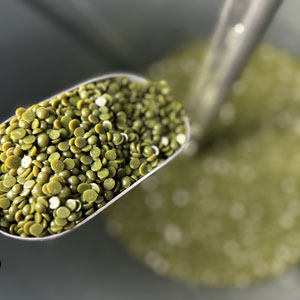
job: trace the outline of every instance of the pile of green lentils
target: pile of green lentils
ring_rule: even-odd
[[[131,82],[126,76],[81,85],[71,91],[63,93],[51,99],[27,108],[18,108],[14,117],[0,126],[0,230],[20,237],[42,237],[59,233],[71,229],[142,177],[175,152],[185,141],[185,128],[183,120],[185,113],[181,104],[175,101],[170,93],[170,89],[165,81],[145,82]]]

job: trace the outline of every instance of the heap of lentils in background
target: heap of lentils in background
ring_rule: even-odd
[[[182,155],[147,180],[114,206],[109,207],[105,212],[108,222],[109,231],[115,235],[138,257],[158,273],[172,276],[190,283],[216,285],[233,285],[241,287],[271,275],[281,273],[290,265],[299,261],[300,255],[300,142],[300,62],[286,53],[265,45],[257,49],[241,77],[233,87],[229,100],[223,107],[210,133],[208,142],[199,154],[191,157]],[[195,43],[153,64],[149,69],[149,78],[165,78],[172,88],[177,99],[185,100],[192,82],[204,56],[206,46],[201,43]]]
[[[170,90],[165,81],[149,82],[130,82],[126,76],[82,85],[72,91],[61,94],[56,97],[32,106],[28,109],[20,108],[16,110],[16,116],[0,126],[0,172],[0,229],[11,234],[26,237],[41,237],[72,229],[77,224],[92,214],[118,194],[154,168],[162,161],[174,153],[185,140],[185,130],[183,120],[184,111],[181,104],[175,101],[170,94]]]

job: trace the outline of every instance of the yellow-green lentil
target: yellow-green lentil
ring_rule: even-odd
[[[3,184],[6,188],[10,188],[13,187],[16,183],[16,181],[15,177],[11,176],[6,176],[4,179]]]
[[[123,188],[127,188],[131,185],[131,181],[130,177],[126,176],[124,176],[123,178],[122,176],[121,183],[121,184]]]
[[[81,194],[83,194],[84,191],[89,189],[90,187],[90,185],[86,183],[81,183],[77,188],[78,192]]]
[[[54,152],[49,155],[48,160],[50,163],[54,160],[59,160],[61,155],[60,154],[59,152]],[[56,150],[56,148],[53,149]]]
[[[14,130],[13,130],[10,135],[12,139],[22,139],[26,134],[26,133],[25,129],[21,128],[19,128]]]
[[[50,195],[55,195],[59,194],[62,188],[61,183],[57,181],[54,180],[49,183],[48,183],[46,187]]]
[[[75,161],[71,158],[67,158],[64,160],[65,168],[68,170],[72,170],[75,166],[76,165]]]
[[[46,119],[48,117],[49,113],[49,112],[46,108],[42,107],[41,107],[37,109],[36,114],[40,119]]]
[[[37,138],[37,142],[38,146],[40,146],[42,148],[46,147],[49,143],[49,137],[46,133],[42,133],[40,134],[39,134]]]
[[[13,155],[11,156],[9,156],[5,161],[5,163],[7,167],[12,169],[16,169],[20,166],[21,162],[21,157]]]
[[[29,180],[24,183],[24,188],[26,189],[30,189],[35,185],[35,181],[33,180]]]
[[[106,179],[104,178],[108,177],[109,173],[109,170],[106,168],[104,168],[100,170],[97,174],[100,179]]]
[[[101,152],[100,148],[96,147],[95,147],[91,149],[90,152],[91,157],[95,158],[94,159],[99,157],[101,153]]]
[[[27,135],[23,140],[24,143],[26,144],[30,144],[30,145],[34,143],[36,139],[37,138],[33,135]]]
[[[69,217],[71,212],[70,213],[70,209],[64,206],[59,207],[56,211],[56,214],[59,218],[64,219]]]
[[[105,179],[105,180],[103,184],[104,189],[109,191],[113,189],[115,186],[115,180],[112,178],[109,178]]]
[[[87,155],[82,155],[80,158],[80,162],[84,165],[90,165],[93,161],[91,157]]]
[[[74,211],[77,207],[77,203],[76,201],[72,199],[68,199],[66,202],[65,206],[66,204],[66,208],[67,207],[72,211]]]
[[[100,159],[96,160],[91,166],[91,170],[95,172],[96,172],[100,171],[102,167],[102,163]]]
[[[73,132],[76,131],[74,130],[80,126],[80,121],[78,119],[74,119],[70,121],[69,125],[69,129]]]
[[[36,237],[42,236],[41,235],[44,229],[42,225],[40,224],[32,224],[34,225],[30,226],[29,230],[30,234]]]
[[[81,137],[77,137],[74,142],[74,143],[77,148],[82,148],[86,146],[87,142],[85,138]]]
[[[10,203],[11,203],[9,199],[5,198],[0,198],[0,208],[4,209],[8,209],[10,207]]]
[[[97,197],[98,197],[98,193],[94,190],[90,189],[88,189],[83,192],[82,197],[83,201],[89,202],[93,202],[96,201]]]
[[[77,137],[82,137],[83,136],[85,132],[84,128],[80,127],[79,127],[75,129],[74,132],[74,136]]]
[[[130,161],[129,165],[132,169],[136,169],[139,168],[140,164],[141,164],[140,160],[137,158],[132,158]]]
[[[105,154],[105,158],[109,160],[115,160],[117,156],[116,151],[114,150],[108,150]]]
[[[58,145],[58,149],[61,151],[68,151],[70,146],[69,147],[69,143],[67,142],[60,142]]]
[[[109,172],[109,176],[108,174],[109,177],[114,177],[116,174],[116,169],[114,167],[110,166],[107,168]]]
[[[53,140],[58,139],[60,136],[60,131],[58,130],[51,130],[49,133],[49,138]]]
[[[64,164],[61,160],[55,159],[51,161],[51,167],[56,173],[61,172],[64,168]]]
[[[31,110],[26,110],[22,115],[22,119],[27,122],[29,123],[33,121],[35,117],[35,113]]]
[[[57,226],[62,226],[63,228],[63,226],[67,225],[68,221],[67,220],[63,218],[55,217],[54,221]]]
[[[143,176],[147,174],[148,172],[147,164],[146,163],[142,163],[139,168],[139,173]]]
[[[21,166],[24,168],[28,168],[30,167],[32,162],[32,158],[29,156],[24,156],[21,161]]]

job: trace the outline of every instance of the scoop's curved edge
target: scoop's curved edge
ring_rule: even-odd
[[[7,237],[22,241],[34,241],[32,242],[40,241],[38,242],[52,240],[73,232],[99,214],[109,206],[114,203],[142,182],[167,164],[176,157],[184,150],[190,139],[191,132],[190,125],[188,118],[184,116],[183,120],[185,124],[186,136],[186,142],[177,150],[176,150],[172,156],[168,158],[144,176],[134,183],[131,186],[120,193],[102,207],[97,210],[81,222],[76,225],[73,229],[65,231],[55,234],[43,237],[23,237],[15,235],[5,232],[0,229],[0,234],[1,234]],[[124,76],[129,77],[133,82],[137,82],[148,81],[143,77],[123,72],[118,73],[112,73],[105,75],[99,76],[80,83],[72,87],[54,95],[41,102],[48,101],[54,97],[62,93],[66,92],[71,91],[79,86],[79,85],[86,84],[101,80],[108,79],[113,77],[117,77]],[[13,116],[2,123],[8,122]]]

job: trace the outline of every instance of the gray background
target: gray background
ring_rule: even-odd
[[[42,1],[0,0],[0,82],[1,100],[0,121],[11,115],[16,107],[37,102],[79,81],[105,72],[119,70],[142,70],[152,61],[177,46],[200,37],[208,36],[213,29],[222,1],[216,0],[189,0],[185,1],[169,0],[155,0],[149,1],[139,0],[69,0],[65,1],[55,0]],[[43,243],[23,243],[0,236],[0,257],[2,264],[0,271],[0,300],[32,299],[180,299],[300,299],[300,269],[296,266],[282,276],[243,290],[217,289],[202,287],[191,287],[157,276],[126,253],[118,243],[107,236],[104,223],[98,218],[79,230],[61,239]],[[287,0],[283,5],[266,36],[267,40],[298,55],[300,47],[299,37],[300,21],[298,15],[300,5],[298,0]]]

